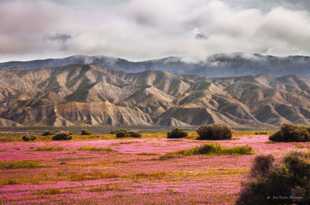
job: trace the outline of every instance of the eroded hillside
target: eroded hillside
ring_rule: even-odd
[[[272,77],[260,75],[256,76],[209,79],[205,77],[179,75],[161,71],[146,71],[138,73],[127,73],[106,69],[98,65],[70,65],[59,68],[44,68],[32,70],[0,70],[0,125],[4,127],[11,126],[146,126],[196,126],[208,123],[224,123],[236,127],[249,127],[278,125],[282,123],[310,123],[310,82],[308,78],[293,76]]]

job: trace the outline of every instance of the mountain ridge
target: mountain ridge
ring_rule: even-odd
[[[166,71],[176,74],[200,75],[212,78],[245,76],[250,75],[259,75],[261,74],[275,76],[283,76],[292,74],[297,75],[310,75],[310,56],[294,56],[280,57],[268,55],[256,54],[233,53],[231,54],[217,54],[210,56],[203,61],[191,62],[178,57],[169,57],[158,59],[139,61],[130,61],[126,59],[102,56],[85,56],[81,55],[71,56],[66,58],[38,60],[32,61],[17,61],[2,63],[0,63],[0,69],[6,69],[27,70],[47,68],[57,68],[70,65],[86,65],[95,64],[109,69],[123,71],[127,73],[137,73],[152,70]]]
[[[137,73],[128,73],[111,69],[98,65],[85,65],[69,65],[57,68],[43,68],[32,70],[20,70],[0,69],[0,127],[10,126],[41,127],[51,126],[56,127],[68,127],[113,126],[117,127],[126,126],[160,127],[173,126],[199,126],[212,123],[220,123],[240,128],[259,127],[270,127],[277,126],[283,123],[290,123],[305,124],[310,123],[310,78],[306,76],[288,75],[279,77],[264,75],[255,75],[234,77],[212,78],[196,75],[183,75],[161,71],[150,70]]]

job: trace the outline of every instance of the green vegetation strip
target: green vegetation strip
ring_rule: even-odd
[[[0,161],[0,169],[27,169],[40,168],[44,166],[39,162],[35,161],[30,161],[24,160],[26,161]]]
[[[105,147],[104,148],[100,147],[84,146],[85,147],[81,147],[80,146],[79,151],[83,151],[98,152],[113,152],[113,149]]]
[[[188,150],[178,151],[180,152],[169,153],[160,157],[161,160],[164,160],[174,158],[178,158],[187,156],[200,155],[247,155],[252,154],[254,153],[253,149],[249,146],[240,146],[229,148],[224,148],[217,144],[208,144],[197,147]]]

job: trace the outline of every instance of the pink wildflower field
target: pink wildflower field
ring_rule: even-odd
[[[213,142],[186,139],[178,140],[171,140],[160,138],[93,140],[75,140],[64,142],[41,141],[35,142],[0,142],[0,205],[32,205],[41,204],[47,205],[62,204],[95,205],[99,204],[110,205],[127,205],[136,204],[141,205],[192,204],[229,205],[234,203],[240,191],[242,181],[246,180],[252,162],[256,155],[263,154],[273,154],[278,160],[290,151],[310,148],[310,143],[270,143],[267,136],[246,136],[233,140],[215,142],[225,147],[231,147],[243,145],[248,145],[254,149],[254,155],[232,155],[210,156],[199,155],[167,159],[163,160],[160,157],[166,154],[192,148],[204,144]],[[11,163],[20,163],[20,167],[4,166]]]

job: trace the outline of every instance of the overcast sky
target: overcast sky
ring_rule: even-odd
[[[310,55],[310,0],[304,0],[169,0],[0,0],[0,61],[69,56],[74,54],[101,55],[120,57],[136,60],[169,56],[180,56],[201,59],[215,53],[229,53],[233,52],[260,53],[276,55]]]

